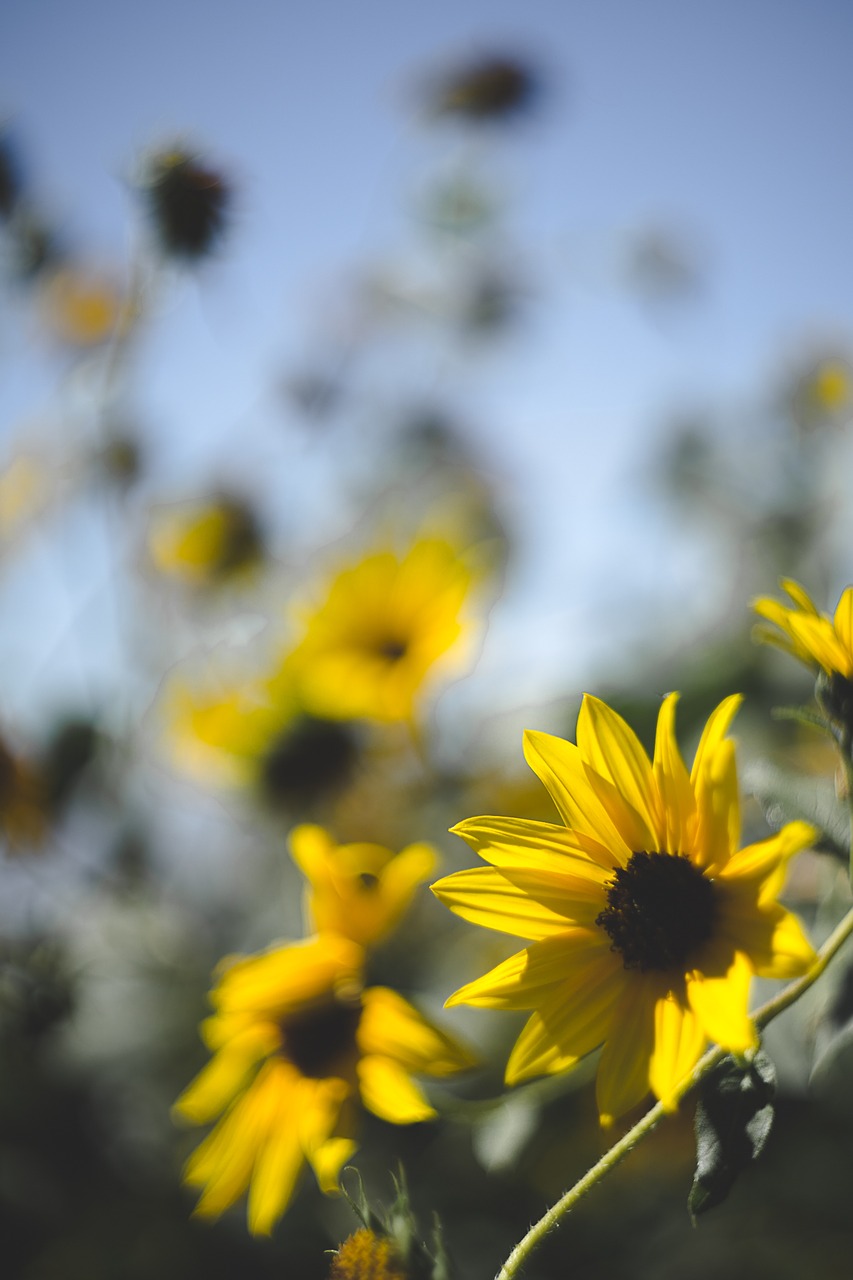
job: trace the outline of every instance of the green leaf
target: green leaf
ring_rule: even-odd
[[[837,797],[833,783],[818,779],[789,774],[777,768],[767,760],[753,762],[743,773],[743,784],[760,802],[770,825],[777,829],[789,821],[804,820],[818,827],[822,833],[821,847],[835,853],[846,862],[850,852],[850,817],[847,807]]]
[[[697,1148],[697,1165],[688,1201],[688,1209],[693,1219],[724,1201],[738,1176],[763,1151],[774,1117],[775,1069],[768,1056],[760,1050],[749,1064],[741,1064],[728,1055],[702,1082],[695,1120]]]

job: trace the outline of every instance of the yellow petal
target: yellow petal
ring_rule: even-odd
[[[362,1101],[367,1108],[382,1119],[397,1124],[410,1124],[433,1118],[437,1114],[401,1064],[379,1055],[366,1055],[360,1059],[357,1067]]]
[[[648,756],[634,732],[620,716],[602,701],[589,695],[584,695],[577,723],[577,744],[583,758],[594,773],[588,773],[590,783],[631,850],[655,850],[661,847],[664,835],[659,801]],[[597,777],[613,785],[603,790],[597,785]]]
[[[361,1052],[366,1055],[379,1055],[394,1059],[408,1070],[438,1076],[444,1076],[475,1065],[475,1058],[451,1037],[434,1026],[398,993],[386,987],[372,987],[364,992],[362,1014],[356,1038]]]
[[[691,782],[695,785],[698,776],[707,765],[707,759],[714,754],[725,737],[732,720],[742,701],[742,695],[736,694],[725,698],[711,714],[705,726],[695,755],[691,773]]]
[[[846,651],[849,661],[853,664],[853,587],[847,587],[842,594],[837,605],[834,617],[834,627],[840,641]]]
[[[733,885],[748,884],[755,887],[762,903],[772,901],[782,889],[789,859],[798,852],[814,844],[819,834],[815,828],[804,822],[796,821],[787,824],[775,835],[737,851],[719,873],[720,885]]]
[[[603,885],[610,877],[615,864],[612,854],[595,840],[576,831],[550,823],[533,820],[485,816],[465,820],[451,828],[451,832],[463,838],[484,860],[501,869],[518,866],[571,876],[582,876],[595,884]]]
[[[248,1203],[248,1224],[250,1232],[259,1235],[268,1235],[285,1210],[292,1196],[304,1157],[298,1134],[298,1107],[299,1081],[290,1073],[285,1070],[286,1064],[270,1064],[274,1074],[275,1092],[265,1134],[260,1144],[250,1185]]]
[[[340,1136],[330,1138],[316,1149],[310,1159],[319,1187],[324,1194],[332,1194],[340,1190],[340,1171],[351,1158],[357,1149],[357,1144],[354,1139]]]
[[[453,912],[472,923],[531,940],[547,937],[565,931],[573,921],[570,912],[574,909],[588,917],[592,910],[579,899],[574,903],[569,899],[560,883],[545,880],[542,873],[506,872],[486,867],[457,872],[440,880],[431,886],[432,892]],[[600,901],[595,914],[603,908]]]
[[[675,711],[679,694],[671,693],[663,700],[658,715],[653,770],[663,807],[664,839],[662,849],[671,853],[686,853],[690,847],[691,826],[695,813],[695,799],[689,776],[678,746],[675,734]]]
[[[802,611],[816,615],[820,612],[804,588],[794,580],[789,578],[780,578],[780,585],[787,594]]]
[[[202,1186],[204,1190],[195,1211],[201,1217],[216,1218],[239,1198],[247,1188],[257,1154],[268,1130],[276,1102],[279,1081],[270,1072],[268,1064],[261,1069],[253,1083],[231,1108],[190,1158],[184,1168],[184,1179],[189,1185]]]
[[[582,756],[577,746],[555,736],[535,731],[526,731],[524,735],[524,753],[528,764],[544,784],[567,827],[589,836],[611,852],[613,867],[626,865],[633,851],[627,844],[591,786]]]
[[[702,1022],[692,1009],[686,1008],[670,992],[656,1000],[654,1049],[649,1065],[649,1083],[653,1091],[667,1110],[675,1110],[677,1106],[677,1089],[699,1060],[707,1043],[707,1037]]]
[[[594,960],[590,959],[579,978],[575,975],[556,987],[529,1019],[513,1049],[506,1070],[506,1082],[511,1085],[540,1074],[549,1074],[569,1069],[603,1042],[610,1033],[625,984],[625,970],[607,952]]]
[[[809,654],[828,672],[837,671],[846,676],[851,675],[851,659],[835,631],[831,622],[827,618],[801,614],[791,614],[789,618],[789,629],[796,643]]]
[[[348,939],[333,935],[323,935],[303,942],[276,947],[267,952],[230,962],[211,994],[211,1001],[220,1013],[251,1012],[277,1019],[340,986],[354,983],[360,978],[364,956],[362,948]]]
[[[347,1108],[352,1089],[349,1083],[339,1078],[332,1077],[324,1079],[303,1079],[301,1085],[300,1112],[298,1126],[302,1148],[314,1171],[322,1190],[327,1193],[338,1190],[337,1176],[341,1165],[335,1166],[335,1160],[340,1156],[342,1164],[355,1147],[350,1134],[340,1132],[342,1108]]]
[[[294,862],[312,884],[325,881],[328,873],[327,864],[328,857],[335,847],[335,843],[330,834],[320,825],[304,823],[296,826],[290,833],[288,840],[289,849]]]
[[[650,1090],[649,1073],[655,1038],[655,1010],[661,983],[634,974],[626,975],[622,993],[614,1011],[609,1035],[601,1055],[596,1081],[596,1093],[602,1126],[607,1126],[641,1101]]]
[[[486,1008],[523,1009],[535,1008],[558,986],[567,999],[580,999],[587,984],[608,966],[618,969],[622,964],[610,949],[609,940],[601,931],[577,928],[533,944],[512,956],[481,977],[460,988],[446,1002],[448,1007],[463,1004]]]
[[[712,875],[717,874],[725,867],[733,850],[737,850],[740,834],[740,803],[734,743],[726,738],[712,748],[706,749],[701,767],[695,777],[696,814],[692,858],[695,864]]]
[[[748,891],[728,893],[722,903],[718,931],[734,947],[742,951],[748,956],[754,972],[760,977],[785,979],[801,975],[808,970],[817,958],[796,917],[778,904],[771,902],[760,905],[754,894]]]
[[[256,1023],[246,1028],[215,1055],[178,1098],[173,1109],[176,1114],[193,1123],[200,1124],[211,1120],[225,1108],[241,1089],[249,1072],[258,1061],[277,1047],[281,1038],[278,1029],[271,1023]]]
[[[697,971],[687,975],[687,993],[689,1004],[708,1038],[733,1053],[740,1054],[758,1047],[758,1035],[748,1012],[749,989],[752,976],[752,966],[742,952],[736,952],[725,975],[709,977]]]

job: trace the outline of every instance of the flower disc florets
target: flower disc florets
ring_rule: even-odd
[[[356,999],[345,1001],[335,999],[291,1014],[281,1023],[282,1053],[305,1077],[320,1079],[334,1075],[345,1077],[349,1074],[357,1053],[355,1037],[361,1019],[362,1009],[361,1001]]]
[[[662,970],[683,967],[690,954],[707,941],[712,934],[715,915],[713,883],[686,856],[657,852],[635,852],[626,867],[617,868],[606,891],[607,906],[596,918],[595,923],[611,937],[613,950],[621,955],[625,969]]]

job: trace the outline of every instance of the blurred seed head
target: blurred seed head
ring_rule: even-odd
[[[138,187],[164,254],[191,261],[201,260],[216,248],[225,230],[232,201],[232,187],[224,175],[199,156],[179,146],[150,152],[144,159],[138,181]]]
[[[541,85],[539,75],[530,64],[515,56],[499,54],[482,56],[436,76],[428,92],[427,102],[432,115],[451,116],[477,122],[502,122],[528,111],[541,95]]]
[[[23,183],[19,158],[8,126],[0,126],[0,219],[7,221],[11,216],[21,197]]]
[[[359,754],[359,743],[355,727],[347,722],[327,720],[304,714],[291,721],[272,744],[260,763],[260,784],[263,797],[274,806],[300,811],[344,786],[351,779]]]

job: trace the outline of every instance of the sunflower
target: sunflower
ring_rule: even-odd
[[[248,573],[259,565],[264,555],[263,537],[256,514],[242,498],[225,494],[207,500],[160,508],[153,513],[149,537],[149,551],[155,567],[162,573],[189,586],[202,588],[218,586]]]
[[[251,956],[226,961],[210,996],[215,1013],[202,1024],[202,1036],[214,1056],[174,1105],[177,1116],[199,1125],[222,1117],[185,1164],[184,1180],[203,1191],[195,1212],[204,1218],[216,1218],[248,1190],[248,1224],[254,1234],[269,1234],[291,1200],[302,1165],[309,1162],[324,1193],[336,1192],[341,1168],[354,1152],[354,1104],[358,1101],[386,1122],[408,1124],[433,1118],[436,1114],[409,1073],[445,1076],[473,1065],[466,1051],[422,1017],[404,998],[387,987],[362,988],[364,950],[348,938],[327,934]]]
[[[853,727],[853,587],[847,587],[841,595],[833,617],[819,611],[805,590],[793,580],[783,578],[780,585],[794,604],[786,605],[770,597],[761,597],[753,602],[753,609],[776,629],[758,623],[754,632],[756,639],[775,645],[818,672],[817,697],[828,717],[850,731]]]
[[[675,693],[664,699],[659,714],[653,762],[623,719],[598,699],[585,696],[578,719],[576,745],[541,732],[525,734],[526,759],[548,790],[565,825],[498,817],[471,818],[454,828],[490,866],[454,873],[432,886],[439,899],[466,920],[527,939],[531,945],[451,996],[447,1003],[533,1011],[511,1054],[506,1073],[508,1084],[568,1069],[603,1044],[597,1079],[597,1098],[603,1124],[628,1111],[651,1090],[669,1109],[677,1105],[678,1089],[710,1040],[740,1056],[757,1047],[757,1031],[747,1012],[750,977],[784,978],[805,972],[815,956],[795,917],[776,903],[789,857],[810,843],[816,833],[803,822],[791,823],[766,840],[739,849],[740,815],[734,744],[725,734],[741,700],[735,695],[724,700],[708,719],[689,774],[674,735]]]
[[[306,902],[307,927],[322,932],[335,932],[365,946],[381,941],[395,928],[410,904],[416,888],[434,872],[437,860],[435,852],[427,843],[414,843],[396,854],[381,846],[363,842],[338,845],[323,827],[302,823],[289,834],[292,857],[307,879]]]
[[[215,682],[191,684],[179,676],[173,679],[165,692],[162,707],[169,743],[167,749],[180,770],[207,783],[253,790],[271,804],[301,811],[348,781],[357,761],[359,746],[355,730],[344,722],[308,715],[280,671],[273,678],[220,684]]]
[[[344,719],[367,719],[385,722],[410,720],[423,687],[440,669],[463,658],[472,627],[461,617],[475,580],[470,566],[454,547],[439,538],[422,538],[401,555],[392,550],[378,551],[343,569],[331,581],[319,606],[303,616],[304,633],[290,656],[307,706],[318,715]]]

